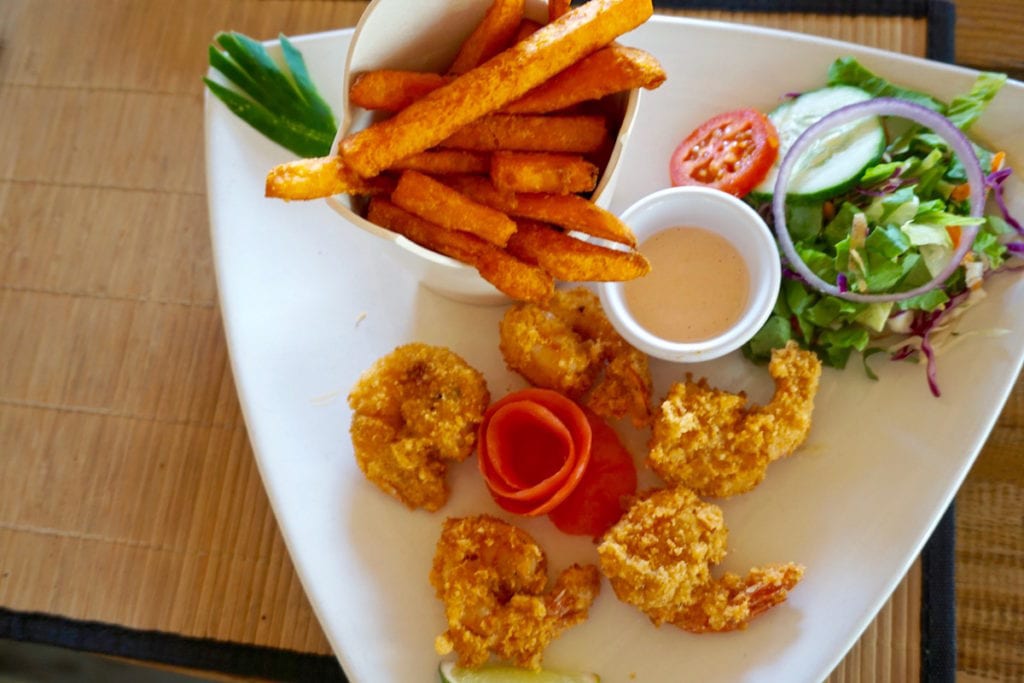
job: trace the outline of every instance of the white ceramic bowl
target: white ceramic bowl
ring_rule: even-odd
[[[775,241],[766,224],[756,212],[741,200],[717,190],[700,187],[687,186],[664,189],[642,198],[620,216],[633,230],[640,244],[662,230],[680,226],[690,226],[704,228],[728,240],[739,252],[746,263],[750,277],[750,292],[746,309],[732,327],[718,336],[698,342],[673,342],[658,337],[641,326],[634,318],[625,301],[623,283],[602,283],[599,287],[599,294],[606,313],[617,331],[634,346],[654,357],[681,363],[694,363],[714,359],[737,349],[750,339],[766,321],[773,309],[780,286],[781,266]],[[664,305],[672,306],[673,292],[665,292]]]
[[[351,77],[363,71],[383,68],[441,72],[451,63],[458,48],[483,17],[492,0],[375,0],[368,5],[355,29],[350,45],[344,71],[342,102],[342,119],[333,147],[347,134],[367,127],[374,119],[374,114],[348,104],[348,93]],[[488,304],[508,303],[508,298],[479,276],[475,269],[423,248],[407,239],[375,225],[361,216],[362,204],[346,194],[326,199],[328,204],[347,221],[387,241],[387,253],[394,258],[399,266],[413,273],[423,285],[444,296],[467,303]],[[613,150],[591,199],[605,209],[610,202],[618,174],[622,152],[637,112],[639,91],[633,90],[619,98],[623,116]],[[541,0],[526,0],[526,16],[538,21],[547,22],[547,4]]]

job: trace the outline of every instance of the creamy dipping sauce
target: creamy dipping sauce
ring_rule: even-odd
[[[709,339],[724,333],[740,319],[747,305],[750,292],[750,274],[743,257],[728,240],[704,228],[681,226],[666,229],[645,240],[639,248],[652,265],[649,275],[624,283],[625,303],[638,324],[654,335],[671,342],[695,342]]]

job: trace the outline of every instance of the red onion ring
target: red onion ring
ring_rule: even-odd
[[[947,143],[964,167],[970,188],[970,217],[982,217],[984,208],[984,178],[977,158],[967,137],[944,116],[922,106],[894,98],[876,98],[837,109],[808,127],[795,141],[781,162],[774,188],[772,205],[777,241],[789,265],[813,287],[825,293],[847,300],[866,303],[899,301],[923,294],[937,288],[954,272],[974,243],[979,226],[963,226],[959,244],[946,267],[927,283],[905,292],[882,294],[862,294],[840,288],[823,280],[815,274],[797,254],[785,221],[786,190],[795,165],[821,135],[832,129],[867,116],[893,116],[911,120],[930,129]]]

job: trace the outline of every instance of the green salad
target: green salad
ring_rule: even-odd
[[[783,262],[783,281],[773,314],[743,350],[754,361],[767,361],[771,351],[793,339],[816,352],[827,365],[844,368],[855,351],[861,353],[867,374],[874,377],[866,358],[883,353],[896,360],[913,359],[927,363],[931,392],[940,395],[935,368],[935,351],[953,337],[955,320],[984,294],[984,284],[989,275],[1012,268],[1011,258],[1024,252],[1024,230],[1007,208],[1002,189],[1011,172],[1004,154],[971,141],[983,174],[986,195],[995,198],[993,209],[981,217],[970,217],[970,189],[965,170],[944,139],[927,128],[893,117],[879,117],[839,127],[817,142],[790,177],[784,219],[797,254],[815,275],[846,293],[897,294],[919,288],[949,269],[962,235],[976,232],[971,248],[938,288],[894,301],[857,301],[823,292]],[[903,100],[943,115],[954,127],[967,132],[1007,80],[1003,74],[981,73],[970,91],[945,104],[927,94],[902,88],[867,70],[853,58],[838,59],[829,69],[826,87],[792,96],[768,116],[779,132],[781,160],[791,143],[810,125],[850,102],[882,97]],[[772,224],[772,195],[777,168],[745,198]]]

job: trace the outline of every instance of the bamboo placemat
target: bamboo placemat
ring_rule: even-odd
[[[216,30],[234,29],[262,39],[354,26],[365,2],[297,0],[6,0],[0,4],[0,361],[0,607],[15,613],[124,627],[131,633],[151,631],[198,639],[325,655],[331,653],[294,573],[253,463],[230,372],[217,304],[206,217],[201,76],[206,70],[206,45]],[[916,566],[830,680],[916,681],[920,576]],[[1021,657],[1004,657],[996,645],[1005,589],[1013,586],[992,565],[1019,572],[1023,562],[1019,533],[1010,559],[961,542],[969,609],[961,614],[963,661],[980,673],[991,658],[1020,673]],[[701,12],[696,16],[773,25],[923,56],[928,41],[924,18]],[[999,528],[999,519],[982,512],[995,496],[1020,518],[1020,481],[1013,490],[966,487],[960,525]],[[1021,385],[992,439],[1007,438],[1019,454],[1024,424]],[[989,638],[970,628],[975,622],[985,624]]]

